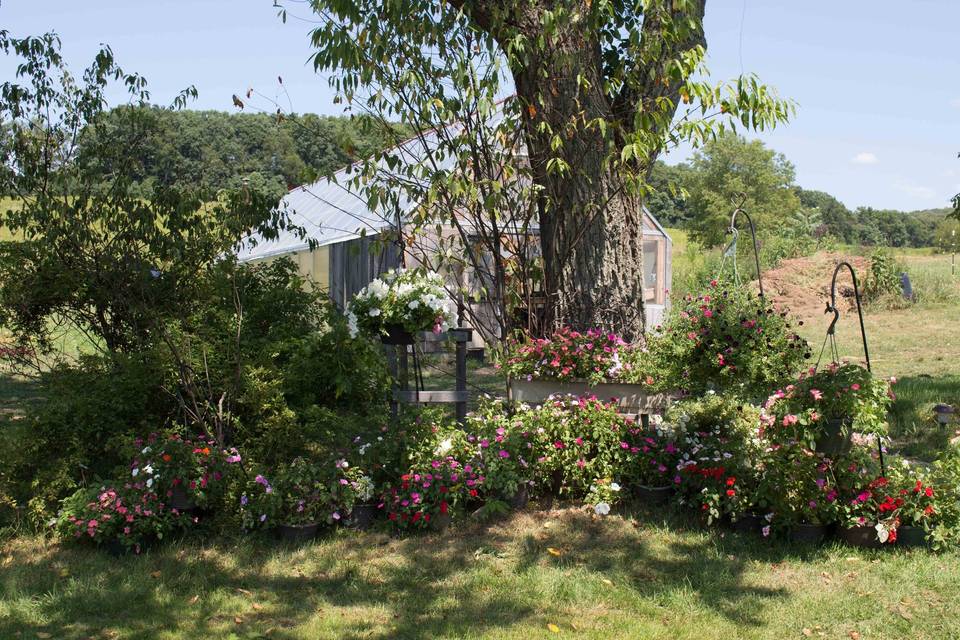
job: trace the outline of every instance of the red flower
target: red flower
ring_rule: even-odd
[[[726,494],[728,497],[732,497],[736,495],[736,491],[732,489],[728,489],[726,492]]]
[[[444,501],[443,500],[440,504],[440,511],[443,515],[448,513],[448,503]]]
[[[388,514],[388,519],[392,521],[395,521],[397,518],[397,513],[393,512],[392,512]]]
[[[475,489],[471,489],[469,492],[470,497],[477,497],[478,495],[478,491]]]
[[[727,486],[733,486],[735,483],[736,479],[733,477],[728,477],[726,481]]]
[[[413,514],[412,518],[412,522],[416,522],[421,518],[422,514],[421,512],[417,512]]]
[[[926,496],[929,497],[933,497],[934,493],[932,487],[926,487],[924,491]]]
[[[887,542],[892,544],[896,542],[897,538],[897,530],[895,529],[890,529],[888,537]]]

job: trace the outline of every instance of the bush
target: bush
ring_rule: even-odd
[[[160,367],[150,356],[137,357],[117,355],[113,356],[85,356],[76,367],[60,366],[40,377],[39,395],[44,399],[30,405],[22,422],[22,436],[5,448],[4,473],[8,494],[19,503],[28,505],[28,518],[35,524],[46,521],[59,500],[84,484],[110,475],[127,460],[127,447],[136,435],[147,432],[164,423],[171,412],[173,401],[162,391]]]

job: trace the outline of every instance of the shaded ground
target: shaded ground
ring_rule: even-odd
[[[581,511],[523,512],[490,527],[476,525],[455,533],[394,539],[383,534],[343,532],[298,549],[255,538],[204,546],[174,544],[141,557],[114,558],[92,550],[49,544],[37,538],[19,538],[0,547],[0,637],[111,638],[171,639],[176,638],[531,638],[550,637],[683,639],[817,637],[844,638],[937,638],[960,637],[960,556],[910,552],[862,552],[838,546],[818,548],[771,543],[718,529],[702,530],[677,517],[644,513],[602,519]]]

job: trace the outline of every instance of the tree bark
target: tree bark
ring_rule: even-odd
[[[610,134],[585,124],[600,118],[625,131],[633,131],[635,113],[659,98],[669,98],[677,105],[681,83],[665,81],[665,68],[680,52],[705,43],[702,26],[705,0],[697,0],[693,8],[700,25],[681,38],[664,38],[664,12],[673,8],[651,9],[642,22],[641,47],[652,47],[635,83],[625,84],[616,97],[606,95],[601,47],[598,35],[575,24],[554,26],[548,45],[510,61],[517,94],[527,110],[526,142],[534,180],[542,190],[544,204],[540,211],[540,231],[548,304],[548,326],[566,325],[581,330],[596,328],[614,332],[631,341],[642,337],[644,331],[642,199],[628,189],[623,178],[608,162],[611,153],[619,154],[620,145],[611,145]],[[452,4],[462,8],[478,26],[503,43],[518,31],[534,42],[543,32],[540,14],[565,0],[530,0],[507,2],[500,0],[452,0]],[[660,150],[655,149],[646,157],[636,158],[636,171],[649,172]],[[570,169],[562,173],[548,169],[548,161],[561,157]],[[560,149],[553,148],[553,133],[560,133],[563,139]]]

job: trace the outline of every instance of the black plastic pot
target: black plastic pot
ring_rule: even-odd
[[[278,525],[275,531],[277,536],[284,542],[297,543],[302,543],[311,540],[316,537],[319,527],[319,523],[307,523],[309,524],[294,525],[284,524]]]
[[[437,532],[441,532],[447,529],[453,519],[450,514],[437,513],[430,521],[430,529]]]
[[[756,514],[741,514],[737,519],[731,523],[732,529],[737,532],[751,534],[760,534],[763,526],[767,523],[764,517]]]
[[[876,529],[872,526],[857,526],[841,528],[839,531],[839,537],[846,543],[852,546],[864,548],[879,549],[885,546],[878,538]]]
[[[196,509],[196,505],[191,496],[190,496],[182,483],[173,486],[167,504],[169,508],[178,510],[180,512],[191,512]]]
[[[380,511],[375,504],[359,504],[354,506],[350,516],[350,522],[352,527],[361,530],[365,530],[372,527],[378,516]]]
[[[824,541],[831,529],[825,525],[801,523],[793,526],[790,532],[790,538],[792,542],[799,543],[818,544]]]
[[[633,491],[635,498],[638,504],[656,506],[667,504],[675,491],[673,485],[655,486],[637,485]]]
[[[521,510],[525,508],[529,501],[529,485],[524,482],[519,485],[516,492],[511,496],[509,497],[507,501],[514,510]]]
[[[896,545],[906,547],[929,547],[930,544],[927,538],[927,533],[925,528],[908,525],[901,525],[897,530],[897,536]]]
[[[815,439],[816,450],[831,458],[843,455],[849,452],[852,446],[852,418],[833,418],[821,423],[821,430]]]
[[[401,325],[391,325],[384,326],[385,333],[381,333],[381,340],[383,344],[390,345],[411,345],[415,343],[414,335],[408,331]]]

